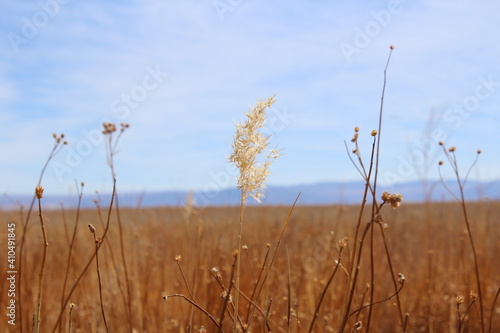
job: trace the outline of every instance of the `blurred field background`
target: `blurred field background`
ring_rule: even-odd
[[[110,330],[114,332],[199,332],[202,327],[208,332],[217,332],[216,328],[203,313],[181,298],[162,299],[167,294],[189,294],[179,269],[180,264],[195,300],[217,319],[224,301],[221,297],[222,289],[210,272],[215,267],[228,287],[233,259],[232,253],[237,245],[239,207],[202,208],[180,207],[173,208],[120,209],[131,293],[128,299],[123,268],[121,264],[116,218],[113,213],[109,233],[99,253],[104,305]],[[400,294],[404,312],[409,314],[409,332],[457,332],[457,296],[464,296],[464,306],[472,302],[469,293],[475,289],[472,259],[460,205],[456,203],[402,205],[397,211],[386,207],[382,211],[395,269],[406,277],[406,283]],[[351,238],[359,210],[357,206],[299,206],[294,209],[270,275],[264,287],[259,306],[270,311],[268,321],[273,332],[307,332],[316,304],[338,256],[338,242],[345,237]],[[77,211],[44,211],[49,246],[45,278],[41,332],[52,332],[61,307],[62,285],[68,263],[69,248]],[[498,257],[500,250],[498,220],[500,205],[497,201],[468,204],[478,254],[487,320],[493,312],[492,325],[494,331],[500,329],[500,305],[491,308],[500,280]],[[273,251],[290,207],[248,207],[243,236],[244,252],[242,258],[241,291],[250,295],[268,250]],[[36,302],[38,277],[43,245],[37,215],[33,213],[26,239],[22,292],[22,311],[23,331],[30,332]],[[103,332],[95,260],[82,279],[70,300],[75,305],[72,310],[72,332]],[[67,291],[94,252],[94,239],[86,224],[93,223],[99,236],[103,231],[97,210],[81,210],[69,271]],[[338,328],[345,300],[347,274],[340,272],[329,288],[315,326],[314,332],[335,332]],[[371,332],[396,332],[400,328],[393,299],[373,307]],[[374,251],[381,256],[376,260],[376,299],[382,299],[392,294],[386,259],[381,246]],[[464,332],[478,332],[478,310],[476,302],[466,316]],[[2,221],[16,222],[17,240],[22,239],[22,213],[10,211],[1,213]],[[264,332],[262,314],[255,312],[251,332]],[[70,306],[65,306],[60,332],[68,332]],[[16,328],[6,324],[6,320],[0,321],[0,330],[4,332],[20,332],[19,314]],[[3,279],[0,285],[1,305],[5,309],[8,281]],[[354,299],[355,309],[360,306],[362,286]],[[360,286],[370,281],[365,270],[360,276]],[[224,330],[231,331],[232,320],[226,317]],[[246,313],[247,302],[240,301],[240,312]],[[349,271],[350,263],[345,255],[343,264]],[[363,321],[366,312],[361,311],[359,320]],[[107,215],[104,206],[100,215]],[[355,324],[351,317],[349,329]],[[349,242],[345,254],[353,245]],[[7,238],[2,229],[0,237]]]

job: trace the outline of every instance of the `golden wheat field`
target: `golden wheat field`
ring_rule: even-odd
[[[111,213],[109,232],[98,254],[100,279],[102,284],[102,305],[110,332],[217,332],[218,328],[209,315],[219,324],[234,264],[234,251],[237,247],[239,207],[202,208],[166,208],[120,209],[124,253],[120,251],[120,236],[116,210]],[[291,207],[248,207],[242,237],[241,275],[239,313],[242,326],[249,325],[248,332],[308,332],[320,297],[325,295],[312,332],[337,332],[341,323],[352,266],[350,259],[359,206],[297,206],[291,214],[271,267],[271,262]],[[380,212],[384,220],[379,222],[387,238],[395,273],[404,274],[404,286],[398,294],[408,332],[457,332],[459,319],[463,318],[462,331],[479,332],[479,312],[473,260],[464,225],[461,206],[457,203],[404,205],[395,210],[385,206]],[[105,204],[100,210],[42,211],[48,243],[40,323],[40,332],[105,332],[103,320],[95,259],[74,288],[77,279],[95,252],[95,239],[88,226],[93,224],[97,237],[103,234],[108,212]],[[372,288],[374,301],[385,300],[371,306],[370,332],[400,332],[402,326],[396,301],[394,289],[380,230],[373,228],[373,264],[374,283],[371,288],[370,240],[365,245],[357,287],[353,299],[353,312],[365,305]],[[500,281],[498,217],[500,213],[500,204],[496,202],[467,203],[475,239],[482,288],[486,330],[500,331],[500,304],[493,305]],[[0,329],[4,332],[31,332],[37,300],[43,241],[37,214],[33,212],[25,237],[21,284],[16,285],[19,294],[15,328],[2,319]],[[366,331],[368,307],[348,317],[347,331]],[[15,224],[17,239],[22,239],[24,212],[2,212],[2,220]],[[230,298],[221,330],[231,331],[233,324]],[[0,287],[1,302],[5,313],[9,283],[3,278]],[[325,287],[338,262],[341,247],[341,265],[325,292]],[[255,288],[261,290],[259,299],[255,300]],[[248,299],[254,299],[254,306],[250,307]],[[60,326],[55,326],[61,312]],[[73,287],[72,296],[66,298]],[[463,297],[463,304],[456,298]]]

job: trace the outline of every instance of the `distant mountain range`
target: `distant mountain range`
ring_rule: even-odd
[[[291,205],[299,193],[301,193],[298,204],[305,205],[355,204],[360,202],[364,189],[364,182],[323,182],[322,183],[285,186],[268,186],[265,191],[265,196],[262,200],[262,205]],[[240,192],[236,189],[226,189],[205,191],[170,191],[135,193],[119,193],[119,202],[121,207],[181,206],[186,204],[187,197],[191,196],[196,206],[221,206],[240,205]],[[446,201],[453,200],[452,196],[440,181],[428,182],[426,192],[421,182],[411,182],[401,183],[390,186],[381,186],[376,190],[380,195],[384,191],[402,194],[404,202],[423,202],[426,198],[424,192],[428,193],[428,199],[435,201]],[[474,201],[487,199],[500,200],[500,180],[487,182],[468,181],[464,190],[466,199]],[[65,208],[77,207],[77,197],[66,195],[44,195],[43,204],[45,208],[59,208],[62,202]],[[2,195],[0,199],[0,209],[13,209],[21,205],[28,206],[32,199],[32,195]],[[96,207],[93,200],[97,198],[95,194],[84,194],[82,201],[82,208]],[[458,187],[456,182],[449,181],[446,185],[455,195],[459,195]],[[110,198],[110,194],[102,194],[99,199],[102,207],[108,205]],[[256,202],[249,197],[249,205]]]

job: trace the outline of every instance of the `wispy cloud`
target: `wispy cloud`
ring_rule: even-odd
[[[395,10],[387,1],[353,3],[292,1],[286,2],[244,1],[220,14],[210,1],[202,4],[194,1],[171,2],[151,1],[146,3],[135,1],[96,3],[69,2],[62,4],[50,13],[36,2],[29,5],[8,0],[0,17],[1,29],[0,102],[3,128],[1,152],[10,163],[2,163],[1,172],[8,180],[0,190],[32,191],[30,177],[19,177],[19,170],[35,176],[43,163],[36,163],[50,146],[51,132],[66,132],[71,145],[57,157],[61,163],[89,139],[88,134],[100,130],[102,121],[130,122],[132,126],[123,138],[118,169],[126,188],[132,190],[171,188],[202,188],[210,179],[210,174],[225,170],[234,121],[257,99],[277,93],[277,108],[293,114],[294,119],[275,135],[275,141],[286,148],[286,154],[274,168],[270,183],[303,183],[324,180],[357,179],[345,155],[343,140],[350,138],[353,126],[358,126],[369,133],[376,125],[383,69],[390,44],[396,45],[390,68],[386,100],[383,166],[394,174],[415,147],[432,109],[442,113],[474,93],[481,79],[491,76],[493,82],[500,82],[500,69],[497,62],[500,46],[496,43],[500,4],[490,1],[481,5],[465,1],[423,2],[401,1]],[[499,121],[497,110],[500,100],[500,85],[494,85],[491,94],[458,127],[442,116],[435,127],[449,133],[448,139],[459,141],[464,153],[483,147],[482,170],[495,170],[498,160],[494,144],[499,138],[492,126]],[[107,176],[102,145],[91,143],[92,151],[81,158],[82,162],[61,178],[48,174],[56,191],[64,192],[78,179],[100,190]],[[145,88],[144,81],[150,70],[167,73],[153,90]],[[16,50],[12,47],[11,33],[26,39]],[[356,47],[348,60],[341,43]],[[25,37],[31,23],[38,30]],[[415,172],[400,179],[416,179]]]

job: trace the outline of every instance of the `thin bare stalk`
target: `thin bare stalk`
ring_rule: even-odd
[[[69,273],[73,251],[74,246],[76,241],[76,235],[78,228],[80,214],[81,204],[83,193],[83,188],[84,184],[82,181],[81,185],[81,189],[78,194],[78,202],[77,206],[75,222],[71,239],[69,243],[69,251],[67,261],[65,274],[62,291],[61,298],[61,311],[65,311],[63,305]],[[60,325],[61,329],[62,331],[62,327]],[[78,186],[77,189],[78,192]]]
[[[43,285],[46,264],[47,256],[48,243],[43,216],[42,213],[41,199],[43,195],[43,189],[40,185],[36,187],[35,194],[38,200],[38,207],[39,217],[43,238],[44,245],[43,250],[42,261],[39,276],[38,292],[36,312],[35,313],[33,326],[34,328],[34,333],[40,332],[41,312],[42,303]]]
[[[233,280],[235,272],[235,266],[237,263],[237,259],[238,261],[239,254],[234,255],[234,260],[232,266],[229,286],[226,292],[225,293],[224,301],[219,319],[218,328],[218,332],[220,333],[224,332],[222,330],[225,314],[227,307],[227,305],[231,297],[231,293],[233,285]]]
[[[324,287],[317,304],[314,313],[313,318],[310,324],[308,332],[311,333],[313,329],[316,320],[319,314],[320,308],[325,297],[326,293],[338,270],[338,269],[341,265],[341,255],[343,250],[345,246],[340,245],[340,248],[338,258],[336,261],[334,269],[327,282]],[[340,244],[344,244],[346,243],[342,243]]]
[[[52,333],[56,331],[61,321],[64,310],[69,302],[80,281],[83,277],[89,268],[93,261],[96,255],[95,251],[91,257],[87,262],[87,263],[82,270],[82,272],[78,275],[63,304],[63,308],[60,312],[56,320],[56,322],[53,328]],[[116,178],[113,182],[113,189],[109,206],[107,219],[105,228],[103,233],[101,237],[101,241],[104,241],[107,235],[109,229],[111,216],[114,202],[116,187]]]
[[[130,124],[124,123],[119,124],[121,127],[115,140],[113,140],[113,135],[117,130],[115,123],[103,123],[104,128],[103,133],[107,138],[106,145],[105,143],[107,163],[110,168],[112,179],[116,179],[116,174],[114,164],[114,156],[118,153],[117,147],[120,139],[125,130],[129,128]],[[123,230],[119,206],[118,196],[115,197],[115,206],[117,218],[120,244],[120,251],[124,273],[125,284],[127,293],[127,300],[125,309],[129,325],[129,330],[132,331],[132,310],[131,306],[132,302],[131,294],[131,290],[128,271],[128,267],[125,254],[125,247],[123,239]]]
[[[175,259],[178,267],[179,269],[188,293],[192,300],[196,302],[196,300],[190,288],[187,280],[181,265],[180,263],[181,259],[181,257],[179,254]]]
[[[464,180],[461,179],[457,160],[455,153],[456,148],[454,147],[447,149],[442,142],[438,143],[442,146],[444,153],[451,165],[456,178],[459,189],[459,198],[446,186],[440,171],[441,168],[438,168],[441,180],[446,189],[451,193],[460,204],[462,211],[470,245],[473,256],[476,281],[480,314],[480,324],[481,332],[484,333],[484,328],[485,322],[483,306],[483,295],[481,285],[478,258],[471,230],[471,228],[467,211],[467,207],[464,192],[464,185],[466,182],[471,169],[477,162],[481,150],[477,151],[476,158],[469,169]],[[443,161],[439,161],[439,166],[443,165]]]
[[[246,205],[245,190],[241,189],[240,217],[239,221],[240,223],[238,237],[238,245],[236,255],[236,271],[235,284],[236,288],[234,300],[234,318],[238,318],[239,316],[238,312],[239,308],[239,291],[240,287],[241,259],[242,240],[243,224],[244,217]],[[233,329],[233,333],[237,333],[237,322],[238,321],[234,320]]]
[[[464,327],[464,322],[468,313],[475,302],[476,301],[474,298],[468,306],[466,310],[463,315],[462,317],[460,313],[460,308],[461,302],[459,301],[459,297],[457,297],[457,303],[456,308],[457,306],[458,325],[458,333],[460,333],[463,331]]]
[[[489,328],[489,333],[493,333],[492,325],[495,308],[496,303],[500,295],[500,287],[498,288],[493,301],[492,304],[490,311]]]
[[[37,199],[36,194],[34,194],[28,210],[24,225],[19,248],[19,257],[18,280],[18,287],[19,295],[23,295],[22,290],[23,287],[22,282],[23,273],[24,245],[26,242],[26,237],[29,223],[31,215],[36,199]],[[36,186],[40,186],[44,175],[47,168],[50,162],[57,153],[60,152],[63,146],[67,145],[67,141],[63,140],[65,136],[64,134],[59,135],[53,134],[54,141],[54,145],[40,173],[38,181]],[[20,329],[21,333],[23,332],[23,324],[22,297],[19,297],[18,302]]]
[[[372,302],[369,304],[365,305],[361,307],[356,310],[352,311],[349,315],[349,317],[358,313],[364,309],[367,308],[369,308],[375,305],[385,302],[389,300],[395,296],[400,293],[404,286],[404,280],[402,280],[402,282],[400,286],[396,292],[389,296],[383,299],[376,302]]]
[[[109,333],[109,327],[106,318],[104,307],[103,297],[102,290],[102,284],[99,265],[99,254],[98,256],[99,249],[102,243],[102,239],[101,238],[96,236],[96,230],[94,226],[90,224],[88,226],[90,230],[90,231],[93,235],[93,238],[95,245],[96,270],[97,272],[99,291],[99,297],[102,317],[105,325],[106,331],[107,332]]]
[[[71,333],[72,327],[72,313],[75,306],[76,305],[72,303],[70,304],[69,315],[68,332],[69,333]]]
[[[172,295],[167,295],[163,296],[163,299],[166,300],[169,298],[175,298],[173,297],[182,298],[188,302],[199,310],[203,313],[216,325],[219,330],[219,332],[224,332],[220,327],[218,322],[216,320],[210,313],[197,303],[189,298],[182,294],[170,294]]]
[[[291,333],[291,282],[291,275],[290,262],[290,258],[288,248],[288,246],[285,246],[286,250],[287,258],[287,287],[287,325],[288,333]]]
[[[253,301],[256,305],[257,304],[264,286],[270,273],[277,255],[283,236],[287,227],[293,211],[297,203],[301,193],[299,193],[296,198],[285,220],[279,237],[277,243],[276,247],[272,256],[271,261],[267,270],[263,278],[257,293]],[[246,324],[248,324],[245,332],[248,332],[253,315],[253,308]]]

